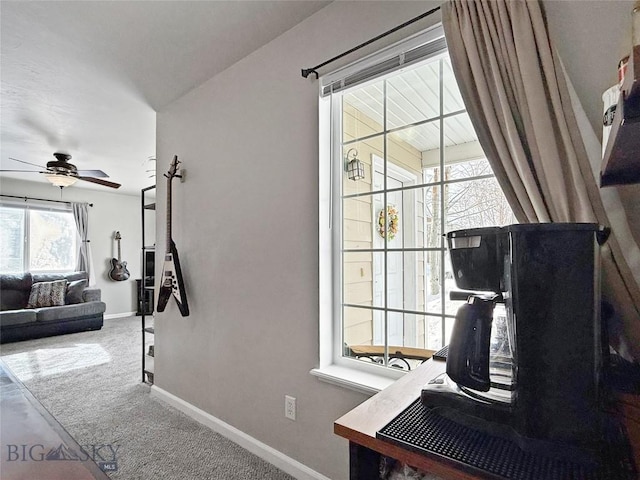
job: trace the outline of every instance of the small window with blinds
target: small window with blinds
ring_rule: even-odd
[[[365,363],[394,370],[410,370],[447,343],[459,302],[449,301],[449,293],[455,286],[443,236],[446,232],[457,229],[514,223],[514,218],[480,145],[456,83],[441,27],[437,27],[322,79],[320,95],[329,106],[328,134],[331,168],[327,185],[331,192],[330,222],[331,226],[333,347],[335,362],[355,366]]]

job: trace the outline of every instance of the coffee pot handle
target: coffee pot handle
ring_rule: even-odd
[[[490,389],[489,364],[490,341],[493,312],[495,302],[491,299],[482,298],[478,296],[471,296],[466,304],[460,307],[456,315],[454,327],[451,334],[447,358],[446,373],[454,382],[472,389],[485,392]]]

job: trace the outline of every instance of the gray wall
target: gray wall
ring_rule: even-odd
[[[577,93],[598,139],[602,139],[603,92],[618,82],[617,67],[619,60],[631,52],[631,14],[634,4],[633,0],[587,1],[579,0],[543,0],[551,37],[560,54]],[[618,187],[607,187],[607,189],[615,189],[624,205],[625,214],[636,242],[640,245],[640,185],[627,185]]]
[[[318,362],[318,82],[301,78],[300,68],[313,66],[430,8],[428,2],[391,3],[335,2],[157,114],[158,179],[176,153],[188,172],[185,183],[173,183],[173,231],[188,288],[191,316],[182,319],[172,300],[165,313],[156,315],[156,385],[331,478],[343,479],[348,477],[348,443],[333,434],[333,421],[367,398],[361,394],[321,382],[308,373]],[[297,397],[297,421],[284,418],[284,394]],[[158,221],[158,245],[163,243],[164,222]],[[158,189],[159,206],[165,190],[164,183]]]
[[[602,139],[602,118],[603,110],[602,93],[617,83],[617,67],[619,60],[631,53],[631,14],[634,4],[634,0],[587,1],[581,0],[543,0],[544,7],[552,41],[558,50],[585,110],[598,138]]]
[[[157,145],[158,179],[176,153],[189,173],[185,183],[174,182],[173,231],[183,268],[192,315],[182,319],[173,302],[156,319],[156,385],[333,479],[348,478],[348,443],[332,434],[334,420],[365,399],[364,395],[320,382],[308,373],[318,362],[318,83],[300,77],[300,68],[313,66],[432,7],[436,2],[335,2],[158,113]],[[592,53],[607,64],[590,64],[594,72],[611,68],[595,87],[581,77],[573,78],[579,93],[587,98],[594,124],[602,92],[614,81],[618,50],[611,52],[601,38],[620,33],[599,30],[594,19],[580,12],[603,8],[596,2],[559,2],[552,7],[554,15],[571,24],[570,31],[581,35],[569,40],[556,22],[552,32],[563,40],[584,44],[577,56],[565,59],[570,72],[579,72]],[[285,393],[298,398],[298,420],[293,422],[284,418],[283,408]],[[159,221],[158,245],[163,245],[164,225]],[[163,204],[164,183],[158,189],[159,206]],[[625,8],[612,9],[618,17]]]
[[[0,192],[4,194],[56,200],[86,202],[95,204],[89,211],[89,237],[91,244],[97,286],[101,288],[102,299],[106,304],[106,315],[117,315],[136,311],[136,287],[135,278],[140,278],[141,241],[140,196],[124,195],[103,191],[83,189],[76,186],[64,189],[61,196],[60,189],[44,183],[2,178],[0,185]],[[120,231],[122,237],[121,244],[121,259],[127,262],[127,267],[131,274],[129,281],[115,282],[108,277],[111,258],[117,257],[117,245],[113,239],[115,231]],[[156,219],[151,215],[149,226],[153,229]]]

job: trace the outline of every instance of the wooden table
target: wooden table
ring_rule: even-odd
[[[334,422],[334,433],[348,439],[350,444],[350,476],[352,480],[364,479],[369,480],[378,478],[378,471],[380,455],[391,457],[420,470],[438,475],[447,479],[474,480],[486,478],[479,475],[460,470],[454,463],[440,457],[416,453],[376,438],[376,432],[385,426],[420,396],[423,386],[431,379],[445,371],[445,362],[430,359],[382,391],[361,404]],[[640,397],[633,395],[622,395],[620,403],[620,415],[624,420],[627,427],[628,437],[633,449],[636,466],[640,467]]]
[[[25,387],[13,375],[0,360],[0,406],[2,453],[0,460],[0,469],[3,480],[109,480],[109,478],[77,443]]]

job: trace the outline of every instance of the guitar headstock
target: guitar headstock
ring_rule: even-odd
[[[115,240],[121,240],[121,236],[119,231],[118,230],[115,234]]]
[[[178,159],[177,155],[174,155],[174,157],[167,174],[164,176],[170,180],[175,177],[179,177],[181,176],[176,174],[179,169],[179,164],[182,163]]]

